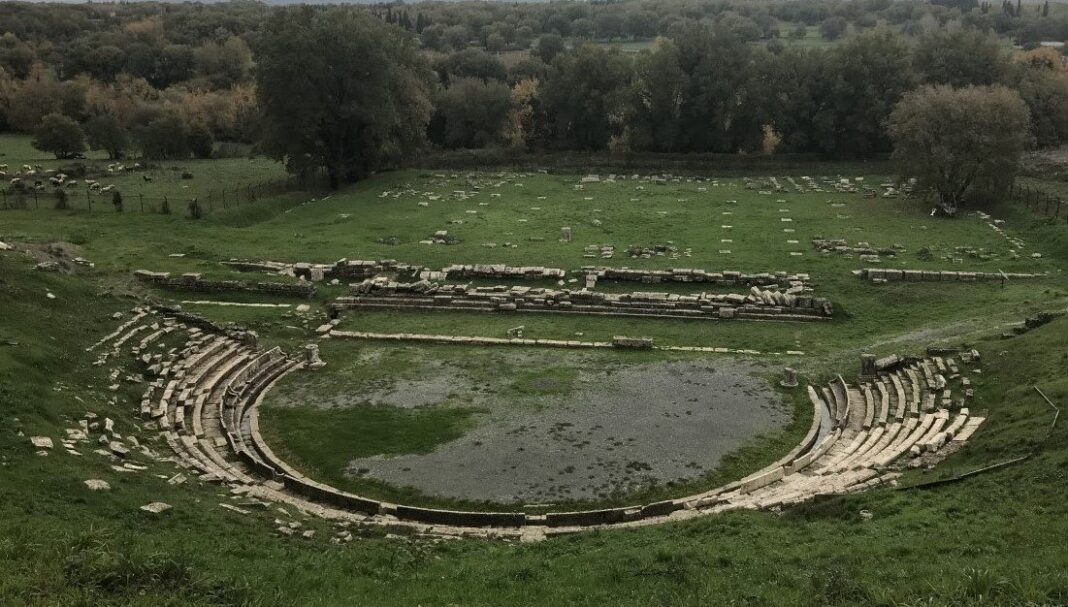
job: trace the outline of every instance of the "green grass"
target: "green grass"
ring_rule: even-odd
[[[663,186],[626,181],[578,186],[578,175],[460,173],[407,170],[382,175],[328,196],[295,193],[220,212],[200,221],[155,215],[42,211],[3,211],[0,238],[17,241],[69,241],[79,246],[81,254],[95,262],[102,279],[129,289],[128,272],[138,268],[203,273],[206,277],[278,281],[278,277],[231,273],[217,262],[232,258],[330,262],[342,258],[390,258],[437,268],[457,262],[547,265],[572,270],[589,263],[644,268],[686,267],[810,273],[817,292],[834,300],[838,311],[833,322],[806,325],[632,320],[559,317],[363,312],[347,316],[343,327],[369,330],[502,336],[509,327],[524,323],[534,336],[559,337],[582,333],[589,338],[606,339],[616,334],[648,335],[665,344],[706,345],[777,352],[800,350],[812,355],[853,357],[862,346],[886,350],[921,347],[932,339],[954,338],[961,330],[945,331],[946,325],[964,323],[967,330],[1015,320],[1023,313],[1063,302],[1068,284],[1058,259],[1068,258],[1067,226],[1045,224],[1026,211],[1002,204],[990,210],[1007,221],[1006,231],[1029,242],[1016,259],[1010,253],[1011,245],[973,214],[952,221],[929,217],[924,202],[825,192],[766,194],[744,188],[740,178],[721,179],[718,185],[683,181]],[[1050,272],[1049,279],[1011,284],[901,285],[874,286],[853,278],[850,271],[869,265],[854,258],[818,255],[809,242],[814,237],[841,238],[877,246],[902,245],[906,251],[884,267]],[[693,255],[633,260],[623,252],[630,245],[671,242]],[[582,257],[585,244],[614,244],[618,251],[612,260]],[[457,236],[459,244],[429,246],[418,242],[442,228]],[[686,286],[606,285],[609,290],[660,289],[682,291]],[[469,179],[481,186],[481,193],[465,202],[450,198],[454,190],[474,191]],[[314,302],[318,305],[344,292],[344,287],[322,287]],[[575,242],[557,242],[561,226],[573,227]],[[958,246],[981,251],[981,257],[958,252]],[[158,296],[182,300],[189,295],[158,292]],[[879,183],[885,178],[868,174],[866,183]],[[931,260],[918,255],[921,248],[931,251]],[[422,193],[442,197],[431,202]]]
[[[1018,260],[1009,259],[1007,243],[976,218],[931,219],[923,203],[840,194],[762,195],[726,178],[718,188],[685,182],[636,190],[631,182],[574,188],[577,176],[528,175],[522,187],[489,185],[477,199],[416,205],[420,197],[379,198],[383,190],[450,191],[468,188],[465,178],[412,170],[381,175],[332,195],[293,194],[192,221],[177,216],[41,211],[0,211],[0,241],[21,243],[74,242],[97,267],[71,275],[37,272],[24,256],[0,254],[0,605],[711,605],[1059,605],[1068,603],[1068,431],[1063,419],[1045,443],[1051,411],[1030,386],[1037,385],[1063,409],[1068,402],[1068,320],[1060,320],[1019,337],[999,339],[1006,326],[1039,309],[1065,308],[1068,228],[1006,203],[990,210],[1029,245]],[[578,267],[586,243],[647,244],[667,240],[694,249],[691,258],[634,260],[617,255],[612,266],[808,271],[819,293],[835,301],[838,311],[832,322],[812,324],[681,322],[562,317],[362,312],[346,315],[342,328],[499,336],[519,323],[534,337],[652,335],[660,343],[807,352],[772,362],[799,366],[806,382],[853,370],[860,351],[918,353],[931,342],[973,344],[985,355],[972,410],[988,420],[963,450],[930,471],[910,471],[902,487],[961,473],[1033,451],[1035,455],[1020,464],[933,489],[885,489],[824,499],[779,513],[739,512],[668,525],[560,538],[532,545],[487,541],[437,542],[386,537],[386,530],[359,531],[357,541],[340,547],[326,542],[334,527],[283,507],[318,533],[314,540],[280,537],[271,530],[281,513],[195,479],[175,488],[164,482],[176,469],[135,456],[149,471],[119,474],[88,447],[76,458],[57,448],[47,457],[35,456],[27,437],[43,433],[56,439],[88,411],[115,419],[121,432],[138,436],[163,454],[168,448],[139,427],[136,410],[142,386],[124,384],[116,394],[106,389],[108,368],[95,367],[83,348],[115,328],[110,314],[129,309],[142,294],[173,301],[208,297],[146,290],[129,279],[136,267],[258,280],[221,269],[217,262],[233,257],[320,261],[386,257],[438,267],[453,262],[500,262]],[[859,260],[815,255],[807,241],[817,235],[905,246],[909,252],[886,266],[1050,272],[1045,280],[997,285],[869,285],[850,276]],[[352,448],[357,425],[381,424],[381,443],[363,447],[381,452],[432,448],[470,420],[461,397],[436,420],[370,413],[311,435],[322,444]],[[492,375],[482,359],[445,346],[372,347],[397,353],[364,365],[340,352],[368,347],[358,342],[323,341],[323,382],[373,382],[378,378],[420,373],[418,365],[453,356]],[[313,312],[187,306],[211,319],[251,325],[265,343],[296,351],[323,317],[322,304],[345,290],[326,288],[312,300]],[[808,425],[798,413],[782,434],[762,438],[728,458],[702,484],[733,480],[786,452]],[[566,385],[569,365],[557,363],[497,384],[503,394]],[[259,162],[209,161],[194,174],[256,179]],[[326,478],[340,469],[342,448],[314,450],[302,442]],[[25,138],[0,137],[1,163],[26,153]],[[462,240],[455,246],[421,246],[417,240],[445,228]],[[997,258],[940,260],[961,245],[984,248]],[[787,245],[777,209],[789,208],[798,245]],[[143,513],[137,507],[159,499],[175,506],[161,517]],[[314,412],[289,410],[294,427],[312,427]],[[81,482],[92,477],[111,483],[110,492],[87,492]],[[576,243],[555,240],[562,225],[575,227]],[[936,261],[923,262],[914,253],[925,246],[936,250]],[[730,256],[718,254],[721,238],[733,238]],[[238,516],[217,504],[237,504],[252,513]],[[664,358],[660,353],[635,353],[634,361]],[[401,239],[396,246],[376,242],[388,235]],[[285,381],[271,395],[285,395]]]
[[[8,174],[14,176],[23,164],[39,165],[44,169],[59,169],[79,163],[84,164],[102,185],[114,185],[116,190],[122,193],[127,213],[142,213],[155,213],[159,208],[163,197],[167,197],[173,213],[180,217],[186,215],[189,201],[198,198],[206,213],[237,209],[247,204],[246,188],[286,178],[283,164],[261,157],[173,161],[139,161],[149,168],[108,174],[106,166],[112,163],[101,152],[90,152],[85,160],[56,160],[53,155],[32,148],[30,136],[0,134],[0,164],[9,164]],[[87,193],[83,179],[72,175],[81,184],[67,190],[71,209],[101,214],[114,213],[110,193]],[[49,196],[40,198],[39,206],[50,211],[55,199]],[[32,194],[25,199],[32,208],[35,204]],[[121,161],[131,168],[138,160]],[[241,204],[236,203],[235,192],[241,192]],[[192,179],[183,179],[183,173],[191,173]],[[7,200],[13,202],[16,198],[9,193]],[[223,190],[228,192],[224,203]],[[48,188],[47,178],[41,177]],[[5,182],[0,189],[8,189]]]
[[[427,453],[440,444],[459,437],[469,425],[471,410],[457,409],[432,409],[406,410],[386,407],[358,406],[335,411],[279,408],[270,409],[266,418],[269,435],[285,431],[291,452],[296,451],[299,459],[293,463],[311,471],[326,473],[315,478],[330,478],[345,470],[349,458],[410,453]]]
[[[212,485],[169,486],[151,474],[172,472],[164,464],[138,475],[113,473],[93,454],[76,459],[59,453],[40,459],[13,430],[51,434],[87,409],[130,421],[126,405],[108,406],[101,385],[104,371],[90,366],[79,349],[110,329],[109,313],[129,303],[97,295],[95,279],[36,273],[1,255],[0,335],[19,346],[0,346],[0,388],[6,432],[0,434],[4,493],[0,505],[0,601],[7,605],[296,605],[300,604],[449,605],[616,605],[745,603],[767,605],[1058,605],[1068,600],[1065,475],[1068,465],[1068,433],[1063,422],[1037,455],[1025,463],[926,492],[881,490],[828,499],[777,514],[742,512],[653,528],[582,535],[529,545],[474,541],[436,543],[390,539],[373,532],[344,547],[324,543],[330,529],[308,518],[320,534],[314,541],[277,537],[267,530],[278,513],[270,509],[242,517],[214,506],[230,498]],[[1030,449],[1048,426],[1049,414],[1028,384],[1035,383],[1062,406],[1068,398],[1064,353],[1068,345],[1068,321],[1061,320],[1018,338],[979,342],[985,361],[975,408],[989,417],[968,448],[926,476],[936,477],[944,465],[968,470]],[[168,515],[153,518],[136,507],[157,498],[176,506]],[[115,488],[109,493],[88,493],[80,486],[83,478],[104,478]],[[40,294],[47,288],[58,296],[49,301]],[[870,522],[859,517],[861,509],[873,512]],[[56,377],[67,390],[56,392]]]

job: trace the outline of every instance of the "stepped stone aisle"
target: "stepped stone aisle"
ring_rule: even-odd
[[[879,361],[878,370],[851,384],[840,375],[825,385],[805,387],[813,408],[813,421],[805,438],[780,460],[738,481],[693,496],[628,507],[537,515],[520,512],[470,512],[423,508],[380,501],[342,491],[308,477],[279,458],[262,437],[257,406],[271,387],[289,373],[305,371],[323,364],[314,345],[295,358],[278,349],[259,349],[254,333],[220,327],[197,317],[168,309],[135,308],[133,317],[86,351],[99,353],[95,364],[104,365],[128,353],[151,379],[140,401],[140,413],[147,428],[156,430],[174,454],[174,463],[203,481],[227,484],[233,493],[288,504],[323,517],[360,524],[410,528],[421,533],[535,539],[594,528],[654,524],[742,508],[777,508],[829,494],[857,491],[893,481],[904,466],[930,465],[960,447],[984,421],[965,406],[973,392],[956,359],[936,357],[915,360],[892,357]],[[966,353],[968,362],[977,363],[977,354]]]

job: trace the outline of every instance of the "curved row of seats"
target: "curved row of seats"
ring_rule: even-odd
[[[740,480],[694,496],[631,507],[534,515],[518,512],[464,512],[391,504],[342,491],[307,477],[277,456],[261,436],[258,405],[269,389],[286,374],[304,366],[277,349],[259,350],[241,336],[218,333],[144,312],[93,347],[111,343],[113,353],[125,346],[154,378],[141,400],[142,417],[157,427],[182,466],[198,473],[202,478],[239,486],[260,496],[290,503],[312,512],[359,521],[416,526],[422,529],[448,528],[451,533],[471,531],[508,535],[567,532],[589,527],[640,524],[738,508],[764,508],[802,501],[821,494],[860,490],[894,477],[893,465],[939,451],[967,439],[983,421],[952,398],[949,383],[968,385],[953,362],[937,358],[919,360],[854,385],[839,376],[821,388],[806,387],[813,409],[812,425],[803,440],[779,461]]]
[[[890,467],[902,462],[907,465],[923,455],[935,453],[951,444],[966,441],[984,420],[971,415],[963,400],[953,401],[950,382],[968,386],[967,378],[962,377],[955,361],[934,357],[917,361],[851,386],[840,376],[821,389],[809,388],[809,396],[817,410],[822,410],[835,427],[811,451],[788,462],[780,462],[750,478],[752,482],[719,494],[715,502],[706,505],[718,510],[740,507],[767,507],[803,501],[819,494],[847,492],[868,487],[898,476]]]

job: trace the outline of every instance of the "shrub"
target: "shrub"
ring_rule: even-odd
[[[203,209],[198,200],[194,198],[189,204],[188,207],[189,215],[190,219],[201,219],[203,216]]]
[[[71,158],[86,150],[85,136],[79,124],[74,120],[62,114],[53,113],[44,117],[40,125],[35,131],[32,144],[36,149],[54,154],[57,159]]]
[[[188,134],[188,143],[190,150],[196,158],[205,159],[212,157],[214,142],[214,138],[210,130],[202,125],[197,124],[190,127]]]
[[[66,191],[62,189],[57,189],[55,195],[56,193],[56,197],[55,210],[66,210],[69,208],[68,201],[68,196]]]
[[[114,191],[112,197],[112,203],[115,208],[116,212],[123,212],[123,197],[119,191]]]
[[[171,215],[171,210],[168,199],[164,197],[160,206],[159,213],[165,215]]]

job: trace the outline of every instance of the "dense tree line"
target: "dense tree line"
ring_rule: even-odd
[[[744,42],[729,29],[694,23],[645,52],[630,54],[592,44],[556,51],[547,65],[534,56],[507,68],[486,52],[471,50],[449,55],[437,63],[441,85],[436,97],[430,139],[443,147],[476,147],[505,143],[531,149],[725,153],[806,152],[842,158],[889,152],[892,145],[885,126],[892,110],[906,93],[922,85],[981,86],[1000,84],[1018,92],[1030,110],[1030,133],[1038,145],[1057,145],[1068,141],[1068,67],[1063,56],[1051,49],[1009,53],[994,34],[965,29],[940,29],[910,40],[883,27],[851,37],[830,48],[774,51]],[[518,132],[510,115],[524,114],[523,126]],[[513,88],[510,112],[506,84]]]
[[[1068,38],[1068,20],[1047,10],[992,10],[988,4],[956,0],[932,3],[882,0],[784,0],[765,3],[632,0],[627,2],[526,4],[480,3],[431,3],[361,7],[269,7],[258,3],[58,5],[0,4],[0,130],[35,133],[41,142],[56,142],[56,131],[69,135],[52,151],[67,156],[87,147],[116,158],[135,152],[155,159],[211,155],[215,139],[255,144],[299,171],[323,165],[337,182],[360,177],[428,144],[445,148],[508,147],[520,150],[593,150],[737,153],[806,152],[844,158],[891,151],[888,123],[893,108],[908,92],[925,85],[1004,86],[1021,96],[1028,109],[1031,142],[1051,146],[1068,141],[1068,73],[1063,56],[1052,49],[1010,52],[998,34]],[[630,53],[585,39],[654,38],[648,50]],[[811,48],[778,44],[780,37],[808,36],[811,27],[836,43]]]

